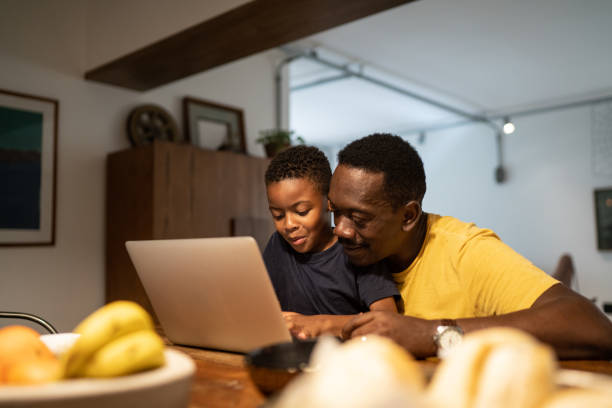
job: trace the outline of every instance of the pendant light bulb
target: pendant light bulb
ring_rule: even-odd
[[[503,133],[507,135],[514,133],[514,132],[516,128],[514,124],[511,121],[509,117],[505,117],[504,120],[503,128]]]

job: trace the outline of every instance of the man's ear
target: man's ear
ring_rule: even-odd
[[[410,231],[418,225],[418,221],[420,218],[422,211],[420,203],[416,201],[411,201],[402,206],[403,217],[402,226],[402,230],[406,232]]]

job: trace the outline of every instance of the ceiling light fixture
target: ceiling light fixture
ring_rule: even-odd
[[[422,145],[423,144],[425,143],[426,136],[426,132],[424,131],[423,131],[419,133],[418,143]]]
[[[504,134],[508,135],[514,133],[514,132],[516,128],[514,124],[511,121],[509,117],[504,117],[504,118],[503,130]]]

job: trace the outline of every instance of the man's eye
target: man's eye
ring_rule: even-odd
[[[353,217],[352,220],[354,224],[357,228],[363,228],[367,222],[367,220],[361,218],[355,217]]]

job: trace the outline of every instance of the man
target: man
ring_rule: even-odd
[[[423,212],[421,206],[426,187],[423,165],[416,151],[399,137],[387,134],[374,134],[351,143],[338,154],[339,164],[333,175],[328,196],[335,223],[334,230],[351,262],[359,266],[370,265],[384,260],[392,272],[404,301],[404,315],[375,311],[359,315],[345,325],[342,335],[346,338],[374,333],[390,337],[418,357],[426,357],[449,350],[463,333],[491,326],[509,326],[524,330],[554,347],[560,358],[577,359],[612,358],[612,323],[589,301],[553,279],[506,245],[491,231],[453,219]]]

